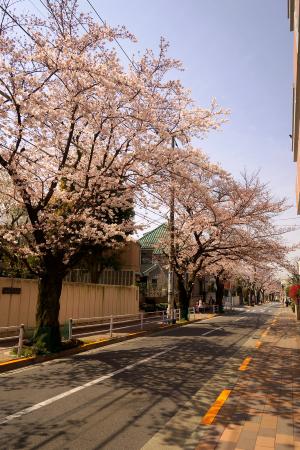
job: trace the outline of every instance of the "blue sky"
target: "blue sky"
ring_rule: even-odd
[[[185,72],[178,74],[185,86],[192,90],[193,97],[200,106],[208,106],[211,98],[215,96],[220,105],[231,110],[231,115],[228,123],[224,125],[222,131],[211,133],[208,138],[200,142],[201,148],[208,153],[213,161],[219,162],[236,176],[245,169],[249,172],[260,170],[261,179],[267,182],[275,195],[287,197],[293,208],[283,216],[282,225],[300,223],[295,211],[295,166],[292,161],[291,142],[289,135],[291,131],[292,42],[292,35],[289,31],[286,0],[171,0],[90,0],[100,15],[111,25],[124,25],[137,36],[138,44],[132,45],[126,41],[121,43],[129,54],[140,52],[147,47],[157,49],[160,36],[164,36],[170,43],[170,55],[182,60]],[[42,11],[43,7],[38,0],[22,2],[32,10],[34,5]],[[86,0],[80,0],[81,8],[87,11],[92,11]],[[291,233],[290,239],[295,240],[297,234]]]
[[[220,132],[213,132],[199,144],[210,156],[212,160],[219,162],[236,176],[245,169],[250,172],[259,170],[262,180],[269,183],[273,193],[278,196],[286,196],[293,207],[283,216],[282,225],[298,223],[295,207],[295,168],[292,158],[290,133],[291,129],[292,51],[292,35],[289,31],[289,23],[287,17],[287,2],[283,0],[194,0],[143,0],[94,0],[93,4],[103,18],[113,25],[124,24],[138,37],[137,47],[142,50],[147,47],[157,48],[160,36],[164,36],[170,43],[170,54],[183,62],[186,71],[179,75],[186,87],[191,88],[195,101],[200,105],[207,106],[213,96],[222,106],[231,110],[231,115],[229,121]],[[289,240],[298,240],[297,233],[291,233]],[[135,50],[124,43],[126,50],[130,53]]]
[[[125,24],[138,37],[138,48],[157,47],[160,36],[164,36],[170,43],[170,54],[183,61],[185,73],[179,75],[187,87],[191,88],[195,101],[201,105],[208,105],[211,97],[216,97],[221,105],[231,110],[230,122],[223,127],[222,132],[213,133],[200,144],[210,156],[236,175],[246,167],[249,171],[261,170],[262,178],[270,181],[274,193],[288,195],[294,203],[294,166],[292,162],[290,133],[291,129],[292,40],[287,19],[286,0],[215,0],[154,0],[150,1],[132,0],[97,0],[94,4],[102,16],[111,24]]]

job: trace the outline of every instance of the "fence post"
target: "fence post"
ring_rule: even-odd
[[[21,355],[22,350],[23,346],[24,332],[24,324],[21,324],[19,330],[19,334],[18,351],[17,356],[20,357]]]
[[[70,341],[72,338],[72,327],[73,323],[72,318],[69,318],[68,325],[68,337]]]
[[[178,311],[179,321],[181,320],[181,310],[179,307]]]
[[[141,313],[141,322],[140,327],[142,331],[143,329],[143,323],[144,315],[142,311]]]
[[[111,315],[110,318],[110,337],[112,337],[113,333],[113,315]]]

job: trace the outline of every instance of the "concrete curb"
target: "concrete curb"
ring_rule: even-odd
[[[154,328],[143,331],[134,332],[125,336],[119,337],[105,338],[98,341],[83,344],[79,346],[56,353],[50,355],[22,358],[5,361],[0,363],[0,373],[6,372],[31,365],[53,360],[62,358],[60,357],[70,356],[90,350],[103,347],[112,344],[140,337],[149,335],[166,330],[174,329],[204,320],[208,320],[218,315],[213,313],[210,317],[201,318],[187,322],[164,326],[160,328]]]

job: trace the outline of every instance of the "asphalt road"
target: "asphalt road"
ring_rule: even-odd
[[[222,390],[235,384],[238,374],[237,369],[262,331],[278,311],[279,304],[267,304],[231,315],[218,316],[211,319],[172,330],[159,332],[154,335],[127,341],[73,356],[5,373],[0,375],[0,449],[38,449],[123,450],[171,448],[195,448],[197,444],[191,438],[202,417]],[[178,418],[175,432],[164,433],[176,420]]]

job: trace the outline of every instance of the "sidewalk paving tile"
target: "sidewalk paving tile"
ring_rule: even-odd
[[[235,443],[238,441],[242,428],[242,426],[236,425],[229,425],[224,431],[220,439],[221,442],[228,442]]]
[[[269,437],[275,437],[276,433],[276,429],[274,428],[268,428],[260,427],[259,430],[259,434],[260,436]]]
[[[261,426],[261,427],[266,428],[272,428],[276,429],[278,419],[276,415],[273,415],[264,413],[263,415],[262,413]]]
[[[276,321],[273,322],[267,334],[262,340],[262,345],[259,349],[253,350],[251,363],[248,370],[240,374],[236,385],[232,391],[230,399],[216,419],[216,423],[222,423],[225,427],[223,432],[218,438],[217,450],[300,450],[300,339],[299,326],[290,310],[281,309],[281,312]],[[199,447],[199,450],[205,450],[205,447]]]
[[[295,450],[296,447],[292,444],[276,444],[275,442],[275,450]]]
[[[256,447],[263,447],[274,448],[275,444],[275,438],[263,436],[258,436],[256,442]]]
[[[278,434],[280,433],[276,434],[276,444],[280,444],[291,445],[294,443],[294,439],[293,435],[283,434]]]

